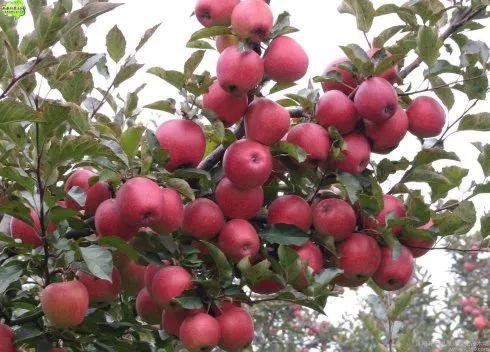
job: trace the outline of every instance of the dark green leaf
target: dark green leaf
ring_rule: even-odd
[[[143,65],[141,64],[130,64],[126,66],[125,66],[117,73],[115,78],[114,81],[114,86],[117,87],[122,83],[133,76]]]
[[[67,17],[67,23],[62,30],[64,35],[74,29],[84,24],[89,22],[99,16],[114,9],[123,4],[119,3],[97,2],[90,2],[80,9],[71,13]]]
[[[200,241],[206,246],[209,251],[209,253],[216,265],[220,274],[220,278],[223,282],[229,280],[232,276],[232,268],[226,257],[222,251],[218,247],[211,243],[204,241]]]
[[[303,245],[308,241],[309,237],[300,229],[295,226],[287,224],[281,224],[279,223],[268,226],[267,228],[260,232],[260,237],[264,240],[271,244],[292,245]]]
[[[156,101],[156,102],[149,104],[143,107],[145,108],[163,111],[167,112],[171,114],[174,114],[176,110],[175,107],[175,100],[170,98],[166,100],[164,100]]]
[[[193,53],[189,59],[185,62],[184,69],[184,74],[186,78],[190,78],[196,69],[202,61],[204,57],[205,51],[203,50],[198,50]]]
[[[199,309],[203,307],[203,304],[200,298],[196,296],[181,296],[179,297],[174,299],[182,308],[191,310],[194,309]]]
[[[407,169],[410,164],[406,158],[403,158],[398,161],[395,161],[385,158],[376,166],[377,177],[379,182],[383,182],[387,180],[390,175],[395,173],[398,171],[402,171]]]
[[[358,199],[358,193],[362,188],[362,187],[359,180],[356,176],[349,173],[341,173],[337,178],[340,183],[347,194],[348,198],[352,204],[356,203]]]
[[[182,195],[192,201],[196,200],[195,199],[195,195],[193,190],[187,181],[184,180],[179,178],[171,178],[166,181],[166,185],[171,188],[175,189],[177,191]]]
[[[6,266],[0,267],[0,295],[3,295],[4,293],[12,283],[17,282],[22,275],[23,272],[23,268],[19,265],[10,265]]]
[[[288,282],[294,282],[298,276],[302,268],[300,260],[298,254],[292,249],[284,245],[280,245],[278,251],[279,263],[285,274]]]
[[[486,177],[490,176],[490,144],[487,144],[482,147],[481,153],[478,158],[478,160],[481,166],[484,176]]]
[[[138,259],[138,253],[134,248],[134,247],[127,242],[122,239],[122,238],[115,236],[109,236],[105,237],[101,237],[99,240],[99,244],[103,246],[110,246],[116,248],[116,249],[124,254],[132,260],[135,261],[139,260]]]
[[[373,46],[377,48],[382,48],[388,40],[405,28],[405,26],[403,25],[397,25],[383,30],[378,36],[374,38],[373,42]]]
[[[452,160],[459,161],[458,156],[453,152],[449,152],[439,148],[431,148],[427,149],[424,149],[417,154],[412,163],[413,167],[417,167],[429,164],[437,160],[445,159],[446,160]]]
[[[280,141],[275,144],[271,147],[271,152],[276,155],[287,155],[293,159],[300,163],[304,162],[306,160],[307,156],[306,152],[300,147],[294,144],[284,141]]]

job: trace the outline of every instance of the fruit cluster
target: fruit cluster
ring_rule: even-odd
[[[469,296],[467,297],[462,297],[460,301],[461,308],[464,313],[474,316],[473,325],[478,330],[483,330],[488,329],[489,325],[488,319],[486,316],[487,306],[479,306],[480,301],[477,297],[473,296]]]

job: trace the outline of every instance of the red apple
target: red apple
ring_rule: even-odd
[[[248,39],[252,42],[257,43],[264,40],[268,37],[273,26],[273,14],[268,4],[261,0],[243,0],[233,10],[231,18],[231,23],[233,31],[242,39]]]
[[[1,323],[0,324],[0,351],[5,352],[13,352],[17,349],[16,348],[13,343],[15,338],[15,336],[14,332],[8,325]]]
[[[313,274],[319,273],[324,267],[324,263],[323,256],[319,247],[312,242],[308,241],[301,246],[292,246],[293,250],[297,253],[299,258],[302,263],[307,265],[311,269]],[[305,289],[308,285],[306,271],[303,269],[299,274],[294,285],[298,289]]]
[[[336,90],[329,90],[320,98],[316,106],[315,117],[319,124],[325,127],[334,126],[339,132],[344,135],[353,131],[359,120],[359,116],[352,101],[341,91]]]
[[[365,133],[372,143],[372,150],[377,153],[385,154],[398,146],[398,144],[402,141],[406,134],[408,129],[408,118],[404,110],[399,105],[396,112],[390,119],[376,124],[365,119]]]
[[[294,195],[285,195],[278,198],[271,203],[268,210],[267,218],[268,224],[286,224],[293,225],[301,229],[305,232],[308,232],[312,222],[312,211],[310,205],[301,197]]]
[[[365,282],[375,273],[379,266],[381,261],[381,252],[376,240],[369,236],[361,233],[354,233],[338,245],[337,248],[338,257],[336,262],[336,266],[344,271],[343,274],[348,280],[354,284],[360,284]]]
[[[219,234],[218,241],[218,245],[225,255],[233,261],[237,262],[246,257],[254,258],[258,253],[260,246],[260,240],[256,230],[248,221],[240,219],[233,219],[226,223]]]
[[[251,103],[248,109],[244,120],[245,124],[246,137],[266,145],[271,145],[277,142],[283,138],[289,130],[290,122],[290,116],[288,111],[283,107],[277,103],[266,98],[258,98]]]
[[[136,300],[136,309],[137,313],[143,321],[147,323],[152,325],[160,323],[162,315],[163,310],[156,302],[151,296],[146,288],[142,288],[138,294]]]
[[[342,241],[351,235],[355,230],[357,219],[356,215],[352,207],[346,202],[340,199],[332,198],[325,199],[316,204],[313,208],[313,225],[318,233],[323,236],[332,236],[337,241]]]
[[[354,99],[354,103],[357,111],[363,118],[374,123],[380,123],[392,117],[396,112],[398,105],[398,100],[396,91],[390,83],[384,79],[379,77],[372,77],[361,84],[356,93]]]
[[[183,222],[184,211],[184,207],[180,196],[178,192],[171,188],[165,188],[160,191],[163,193],[164,201],[163,207],[164,211],[163,216],[152,228],[159,234],[168,234],[177,231],[181,226]]]
[[[345,148],[342,152],[343,156],[343,160],[337,159],[331,159],[331,164],[333,166],[341,171],[353,174],[358,174],[362,172],[366,169],[370,162],[371,148],[368,140],[363,134],[357,133],[352,133],[344,137],[344,144]]]
[[[42,290],[40,298],[43,312],[53,326],[60,328],[68,328],[80,325],[83,321],[88,309],[89,301],[89,295],[85,286],[78,280],[65,282],[55,283],[50,284]]]
[[[261,82],[264,74],[264,64],[262,59],[254,50],[242,51],[241,52],[237,45],[226,48],[220,55],[217,65],[217,78],[220,85],[224,90],[238,96],[242,96],[255,87]]]
[[[220,120],[227,126],[231,126],[240,120],[246,113],[248,105],[248,98],[246,94],[236,95],[229,93],[223,89],[216,80],[210,87],[207,93],[203,97],[203,107],[215,113],[216,117]]]
[[[403,236],[400,240],[402,244],[404,244],[411,252],[414,258],[420,257],[425,254],[434,246],[435,240],[428,240],[421,238],[413,237],[409,237]],[[423,230],[427,230],[431,229],[434,225],[432,219],[430,219],[426,224],[419,227],[418,229]]]
[[[407,110],[407,114],[409,122],[409,131],[414,135],[421,138],[433,137],[437,136],[441,133],[446,121],[446,113],[440,104],[434,99],[428,96],[419,96],[412,101]]]
[[[41,226],[39,217],[37,213],[34,209],[30,208],[30,216],[33,222],[33,226],[30,225],[21,220],[16,218],[12,218],[10,222],[10,230],[11,236],[15,239],[19,239],[25,244],[30,244],[36,247],[41,246],[42,242],[40,235],[41,230]]]
[[[484,330],[488,328],[489,324],[488,325],[488,320],[485,316],[481,315],[474,319],[473,324],[477,330]]]
[[[300,44],[291,38],[283,35],[273,39],[269,45],[264,57],[265,73],[271,80],[284,83],[293,82],[302,78],[307,72],[309,61],[308,56]]]
[[[125,291],[131,295],[136,295],[141,289],[145,287],[145,280],[146,266],[138,264],[133,261],[129,261],[127,265],[123,268],[121,270],[122,286],[124,291]]]
[[[200,198],[190,203],[185,207],[183,225],[183,231],[191,236],[195,238],[208,240],[214,238],[219,232],[225,224],[224,216],[222,211],[216,203],[206,198]]]
[[[160,269],[153,277],[151,290],[153,297],[158,304],[165,307],[171,305],[174,298],[178,297],[187,290],[191,289],[193,286],[191,274],[185,269],[179,266],[168,266]]]
[[[172,119],[161,124],[155,132],[156,136],[161,148],[169,152],[169,159],[165,166],[165,170],[172,171],[180,167],[197,167],[204,155],[206,144],[205,137],[201,127],[192,121],[184,119]]]
[[[219,26],[229,26],[231,23],[231,15],[233,10],[240,0],[199,0],[196,5],[194,13],[201,24],[206,27]]]
[[[217,346],[220,340],[220,327],[216,319],[210,315],[205,313],[197,313],[199,314],[188,316],[181,324],[179,331],[179,337],[180,341],[184,347],[191,352],[211,351]]]
[[[284,284],[278,280],[270,279],[264,279],[251,286],[251,290],[255,293],[262,294],[271,294],[276,293],[280,291],[284,288]]]
[[[391,83],[392,84],[396,83],[397,79],[398,71],[398,65],[394,64],[396,65],[392,66],[385,71],[381,73],[377,74],[377,76],[385,79]],[[383,49],[375,48],[371,48],[367,53],[370,58],[371,58],[378,52]],[[391,58],[392,54],[391,53],[385,50],[386,56]]]
[[[238,188],[227,178],[223,178],[219,183],[215,191],[216,202],[220,207],[226,217],[230,218],[249,219],[256,215],[262,206],[264,201],[263,189],[260,186],[252,189],[244,190]]]
[[[408,283],[412,277],[414,266],[414,262],[412,254],[406,247],[402,246],[401,253],[397,258],[393,258],[392,248],[386,247],[381,248],[381,262],[377,271],[373,276],[374,281],[381,289],[388,291],[392,291],[400,289]]]
[[[323,81],[322,86],[324,91],[337,90],[342,92],[347,95],[351,94],[354,89],[358,86],[358,82],[357,78],[353,74],[353,73],[345,68],[338,67],[343,64],[347,64],[350,62],[348,58],[344,57],[335,60],[328,65],[323,74],[326,75],[330,72],[336,72],[341,75],[342,82],[330,81]]]
[[[352,280],[346,277],[346,276],[342,274],[334,278],[332,282],[339,286],[343,287],[347,287],[352,288],[358,287],[364,284],[364,281],[354,280]]]
[[[388,218],[392,218],[394,219],[404,217],[406,216],[406,213],[403,201],[396,197],[391,195],[384,195],[383,198],[384,206],[380,213],[373,219],[367,216],[362,216],[363,226],[368,229],[375,230],[380,230],[387,225]],[[397,236],[401,231],[401,227],[393,227],[392,232]]]
[[[65,190],[68,192],[71,188],[76,186],[82,189],[86,195],[85,204],[82,208],[76,201],[69,197],[66,200],[66,207],[76,210],[85,210],[85,215],[92,216],[100,204],[104,201],[112,197],[109,186],[106,182],[98,182],[89,187],[89,179],[97,174],[87,169],[78,169],[69,176],[65,184]]]
[[[172,335],[179,337],[179,331],[183,321],[189,316],[194,315],[200,313],[204,313],[204,308],[198,309],[189,310],[178,307],[174,308],[168,308],[163,311],[162,318],[162,322],[161,324],[162,328],[167,334]]]
[[[151,263],[147,266],[146,267],[144,279],[146,288],[150,294],[151,296],[152,294],[151,290],[153,279],[155,275],[162,267],[167,266],[169,265],[169,261],[165,263],[160,263],[162,264],[155,263]]]
[[[217,318],[221,333],[221,337],[219,343],[220,348],[226,351],[241,351],[245,348],[250,345],[254,338],[254,326],[253,321],[249,313],[245,309],[237,307],[232,307],[221,314]]]
[[[112,273],[112,282],[107,280],[98,278],[88,273],[81,271],[77,272],[77,276],[80,282],[86,287],[89,297],[89,301],[96,303],[100,302],[107,303],[111,303],[116,300],[118,295],[121,291],[121,276],[119,270],[114,266]]]
[[[111,236],[117,236],[126,241],[130,240],[138,231],[139,227],[138,225],[131,226],[125,223],[121,214],[118,202],[114,199],[107,199],[97,209],[95,216],[95,226],[97,234],[102,237]]]
[[[313,123],[301,123],[292,128],[287,135],[287,142],[294,144],[302,148],[308,154],[305,164],[308,167],[315,167],[327,160],[330,148],[330,139],[327,131],[320,125]]]

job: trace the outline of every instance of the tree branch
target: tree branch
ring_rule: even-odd
[[[35,60],[30,68],[21,74],[17,77],[13,77],[11,81],[0,95],[0,100],[1,100],[7,97],[11,90],[24,78],[29,75],[33,73],[36,66],[42,61],[41,57],[38,56]]]

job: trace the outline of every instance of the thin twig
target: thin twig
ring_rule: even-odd
[[[407,96],[419,93],[421,93],[429,91],[434,91],[443,88],[451,86],[455,84],[461,83],[473,80],[487,76],[485,75],[478,75],[480,76],[471,77],[466,79],[453,81],[454,82],[447,83],[432,87],[427,87],[429,88],[409,92],[401,93],[398,94],[398,96]]]

